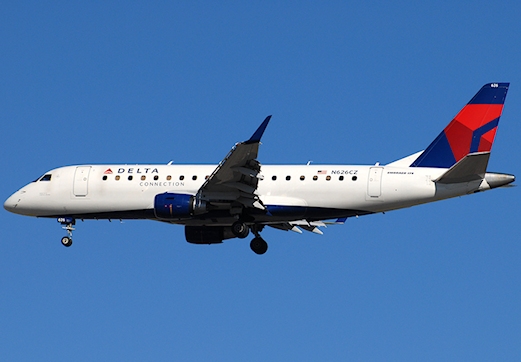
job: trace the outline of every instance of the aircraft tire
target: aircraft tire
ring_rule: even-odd
[[[72,244],[72,238],[68,237],[69,236],[65,236],[63,237],[62,237],[61,241],[62,245],[64,245],[66,247],[70,247]]]
[[[260,255],[264,254],[267,250],[268,249],[268,245],[265,240],[260,237],[256,237],[251,241],[250,246],[252,250],[252,251],[259,255]]]
[[[249,233],[249,228],[243,223],[239,221],[237,221],[233,223],[231,227],[232,233],[237,237],[242,239],[247,237]]]

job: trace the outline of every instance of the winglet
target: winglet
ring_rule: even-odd
[[[256,143],[260,142],[260,140],[272,116],[270,115],[265,118],[265,119],[255,132],[248,141],[244,142],[247,144]]]

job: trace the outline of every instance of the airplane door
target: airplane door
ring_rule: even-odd
[[[383,168],[381,167],[371,167],[369,170],[369,174],[367,192],[368,199],[376,199],[380,198],[381,194],[381,183]]]
[[[73,188],[73,192],[75,196],[82,197],[87,196],[88,192],[88,182],[91,166],[77,166],[75,172]]]

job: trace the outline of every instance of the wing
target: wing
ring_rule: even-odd
[[[260,140],[272,116],[268,116],[262,123],[249,140],[236,144],[224,159],[220,163],[198,191],[198,196],[203,200],[209,201],[214,207],[221,208],[237,208],[236,212],[231,212],[239,214],[243,208],[255,208],[263,210],[265,209],[260,200],[256,194],[258,183],[260,176],[260,164],[257,158]]]

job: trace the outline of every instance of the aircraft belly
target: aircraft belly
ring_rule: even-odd
[[[294,207],[289,207],[285,210],[280,209],[274,213],[266,213],[254,211],[251,215],[251,222],[265,224],[274,224],[282,222],[293,221],[304,219],[311,221],[325,220],[366,215],[372,213],[371,211],[363,210],[331,209],[324,208]],[[226,212],[222,213],[212,212],[185,220],[173,220],[171,223],[187,225],[200,226],[204,225],[209,226],[229,226],[237,220]]]

